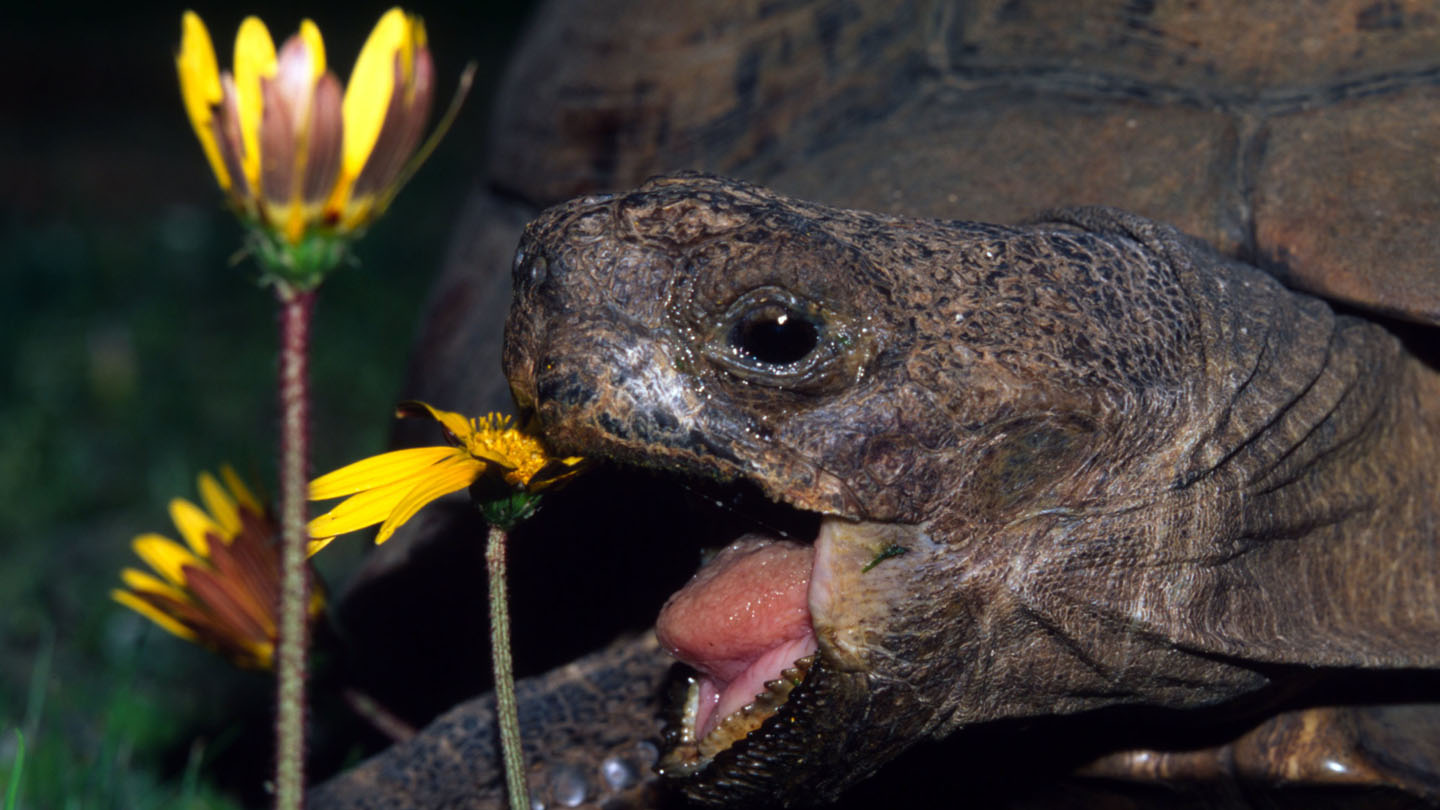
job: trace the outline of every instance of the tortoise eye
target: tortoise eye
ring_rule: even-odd
[[[821,335],[819,325],[808,316],[776,303],[767,303],[744,312],[736,322],[729,333],[729,345],[743,359],[758,364],[772,366],[787,366],[798,362],[809,356],[819,344]]]
[[[706,331],[704,338],[705,354],[719,369],[747,384],[787,389],[800,393],[813,394],[854,381],[858,368],[852,364],[868,362],[868,352],[856,352],[845,315],[782,288],[771,285],[749,291],[731,303]]]

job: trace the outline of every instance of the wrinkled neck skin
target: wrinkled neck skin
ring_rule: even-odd
[[[1168,230],[1128,217],[1082,211],[1066,214],[1065,226],[1102,231],[1162,260],[1183,289],[1182,350],[1173,367],[1128,390],[1111,387],[1092,395],[1092,422],[1067,405],[1030,405],[1003,431],[987,425],[959,438],[951,457],[966,467],[954,497],[915,526],[828,521],[819,539],[817,569],[831,572],[811,596],[820,643],[842,671],[867,672],[871,706],[887,706],[893,734],[943,734],[959,726],[1000,718],[1078,712],[1126,702],[1181,708],[1219,704],[1266,685],[1276,666],[1400,668],[1440,666],[1440,477],[1433,456],[1440,443],[1440,381],[1384,330],[1363,320],[1335,315],[1320,301],[1290,293],[1258,270],[1224,260]],[[910,551],[860,574],[878,539]]]

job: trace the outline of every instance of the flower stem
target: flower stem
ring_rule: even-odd
[[[513,810],[528,810],[530,804],[522,751],[511,652],[506,575],[506,531],[492,524],[488,534],[486,556],[488,578],[492,657],[499,726],[509,808]]]
[[[309,332],[315,294],[313,290],[299,290],[283,282],[275,284],[280,304],[280,357],[279,361],[281,561],[281,598],[277,664],[276,775],[276,810],[299,810],[303,804],[304,776],[304,733],[307,636],[306,607],[309,600],[305,570],[307,532],[306,509],[308,453],[308,368]]]
[[[381,704],[372,695],[353,687],[346,687],[341,692],[342,698],[351,711],[364,720],[374,729],[387,737],[394,743],[404,742],[414,737],[417,732],[415,728]]]

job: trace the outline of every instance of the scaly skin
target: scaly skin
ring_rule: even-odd
[[[557,449],[689,476],[749,479],[791,505],[823,514],[810,606],[821,649],[818,666],[773,720],[677,787],[699,803],[734,806],[826,801],[917,741],[1008,719],[1048,717],[1130,705],[1183,709],[1229,706],[1259,691],[1361,669],[1382,689],[1389,671],[1440,669],[1439,484],[1433,453],[1440,441],[1440,378],[1381,327],[1285,289],[1268,276],[1141,218],[1102,208],[1053,213],[1025,228],[914,220],[828,208],[725,179],[689,175],[655,180],[630,194],[580,199],[549,210],[528,228],[517,258],[505,364],[518,403],[537,412]],[[588,806],[658,806],[674,796],[649,781],[610,793],[599,774],[607,756],[651,738],[665,660],[650,640],[618,646],[521,687],[535,791],[550,806],[582,794]],[[1440,797],[1440,745],[1412,746],[1403,779],[1367,758],[1375,746],[1343,729],[1399,727],[1382,711],[1383,722],[1342,717],[1336,731],[1315,731],[1317,715],[1289,715],[1215,754],[1158,760],[1121,754],[1096,764],[1093,774],[1253,779],[1257,773],[1398,785],[1411,796]],[[498,807],[500,783],[485,698],[315,793],[312,807]],[[729,346],[735,318],[757,303],[779,299],[819,324],[815,351],[784,369],[747,361]],[[863,570],[890,544],[907,551]],[[1356,754],[1336,758],[1335,740],[1350,740]]]
[[[1437,377],[1382,328],[1286,290],[1269,277],[1138,217],[1096,208],[1058,214],[1027,228],[929,222],[826,208],[718,177],[659,178],[630,194],[576,200],[548,211],[529,227],[518,253],[504,364],[518,403],[537,412],[556,449],[689,475],[751,478],[777,499],[824,515],[810,605],[820,643],[821,665],[771,725],[720,756],[685,791],[705,803],[798,802],[829,798],[915,741],[991,720],[1073,713],[1126,703],[1189,709],[1226,702],[1270,684],[1276,667],[1433,668],[1440,664],[1440,552],[1437,546]],[[815,351],[785,368],[738,360],[729,341],[745,308],[779,301],[821,325]],[[865,573],[877,550],[893,543],[909,551]]]
[[[518,682],[517,691],[527,761],[539,764],[528,772],[531,794],[545,806],[575,807],[646,808],[657,806],[659,791],[652,768],[655,761],[655,698],[672,663],[650,634],[625,640],[550,673]],[[464,808],[498,810],[506,805],[492,694],[458,705],[410,741],[401,743],[312,791],[306,800],[309,807],[387,810],[402,808]]]

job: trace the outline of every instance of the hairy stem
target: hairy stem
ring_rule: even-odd
[[[306,608],[309,598],[305,567],[307,538],[306,506],[308,461],[308,368],[309,330],[315,295],[313,290],[298,290],[282,282],[276,285],[281,310],[279,377],[280,437],[281,598],[277,657],[276,781],[276,810],[298,810],[302,807],[304,784],[304,733],[307,636]]]
[[[486,559],[489,587],[489,605],[491,621],[491,645],[497,709],[509,807],[513,810],[527,810],[530,805],[522,750],[512,664],[506,579],[506,531],[492,524],[488,533]]]

